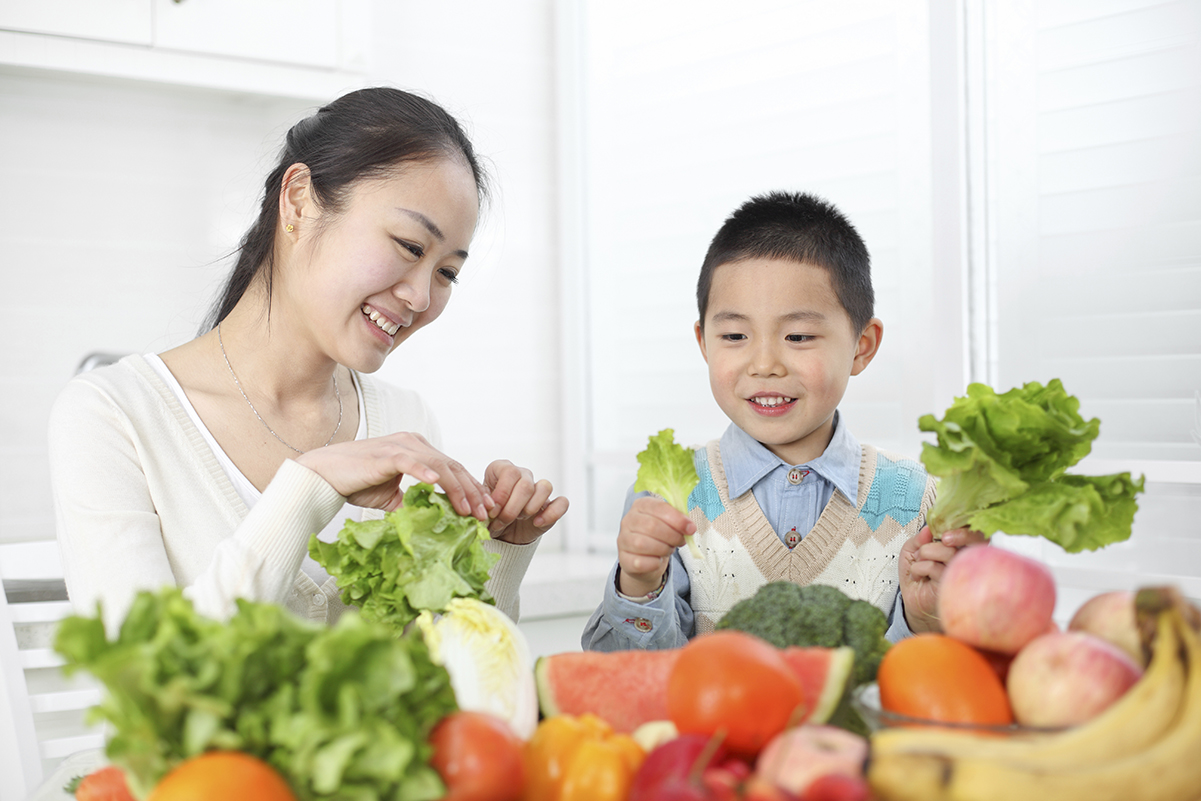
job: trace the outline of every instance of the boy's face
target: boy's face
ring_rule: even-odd
[[[737,425],[790,465],[808,462],[823,453],[833,434],[833,417],[850,377],[862,371],[875,355],[882,337],[882,322],[873,318],[861,333],[853,330],[849,316],[839,301],[826,269],[791,260],[754,258],[720,265],[714,270],[704,325],[696,324],[696,337],[708,366],[712,392],[722,410]]]

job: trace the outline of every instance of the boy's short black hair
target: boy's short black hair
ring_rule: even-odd
[[[697,298],[700,323],[703,329],[714,271],[720,265],[753,258],[788,259],[821,267],[827,271],[840,302],[850,317],[855,333],[861,332],[874,314],[874,295],[871,279],[869,253],[861,237],[847,218],[832,204],[811,194],[802,193],[773,192],[751,198],[736,210],[724,223],[712,240],[702,265],[697,287]]]

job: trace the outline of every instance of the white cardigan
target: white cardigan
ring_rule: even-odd
[[[304,618],[333,623],[345,608],[332,577],[319,586],[300,567],[311,534],[325,528],[346,502],[322,477],[290,459],[285,461],[252,510],[247,508],[175,394],[141,355],[130,355],[116,364],[76,376],[61,392],[52,409],[49,428],[49,455],[59,541],[69,597],[79,614],[94,615],[99,600],[110,635],[123,618],[137,591],[171,585],[183,587],[201,614],[222,619],[234,613],[236,597],[282,604]],[[369,438],[403,430],[420,433],[440,448],[439,430],[431,411],[418,395],[358,374]],[[492,540],[484,547],[501,555],[487,586],[501,609],[516,620],[519,612],[519,587],[537,544],[520,546]],[[379,510],[365,510],[364,518],[383,516]]]

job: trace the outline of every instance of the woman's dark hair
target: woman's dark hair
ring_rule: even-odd
[[[864,242],[850,221],[832,204],[812,194],[773,192],[752,198],[737,209],[724,223],[712,241],[703,262],[697,285],[697,299],[700,323],[703,330],[714,270],[721,265],[753,258],[787,259],[820,267],[827,271],[839,301],[849,316],[855,333],[860,333],[874,314],[874,300],[869,253]]]
[[[228,315],[262,270],[269,299],[274,263],[274,244],[279,215],[279,200],[283,176],[290,166],[299,162],[307,166],[313,195],[323,210],[338,214],[351,187],[358,181],[378,177],[402,163],[429,161],[444,157],[461,158],[472,171],[481,202],[487,197],[486,179],[472,145],[459,122],[439,105],[419,96],[395,88],[375,87],[351,92],[326,105],[289,129],[277,165],[266,178],[259,216],[239,244],[236,262],[201,331],[211,330]]]

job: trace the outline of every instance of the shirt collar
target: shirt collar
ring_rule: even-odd
[[[814,471],[840,491],[853,503],[857,503],[858,483],[861,457],[860,444],[846,426],[841,424],[840,414],[836,410],[833,436],[825,451],[817,458],[804,465],[789,465],[732,422],[722,436],[720,443],[723,469],[727,477],[729,497],[734,498],[740,496],[777,468],[800,467]]]

